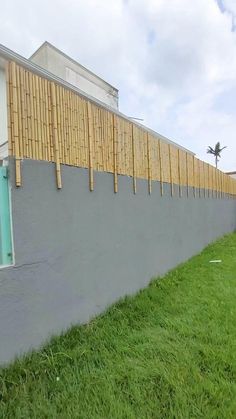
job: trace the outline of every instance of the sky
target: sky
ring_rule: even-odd
[[[213,156],[206,154],[207,145],[214,146],[217,141],[227,148],[223,151],[219,166],[220,170],[231,171],[236,170],[236,0],[79,0],[12,0],[2,2],[0,18],[0,43],[28,58],[45,40],[50,42],[119,89],[120,111],[128,115],[143,119],[144,124],[196,153],[197,157],[214,164]]]

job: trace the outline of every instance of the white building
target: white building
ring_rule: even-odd
[[[235,179],[236,179],[236,171],[232,171],[234,172],[226,172],[226,174],[227,174],[231,177]]]
[[[42,44],[30,58],[31,61],[48,71],[54,74],[69,83],[78,88],[83,92],[92,97],[115,109],[118,109],[118,90],[83,66],[46,41]]]

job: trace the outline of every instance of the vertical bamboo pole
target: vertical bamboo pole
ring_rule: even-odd
[[[113,115],[113,125],[112,123],[113,129],[113,164],[114,182],[114,192],[117,193],[118,191],[118,183],[117,164],[117,139],[118,135],[117,130],[117,117],[114,113]]]
[[[30,71],[29,76],[30,84],[31,100],[32,118],[32,157],[33,159],[37,159],[36,146],[37,133],[36,128],[36,112],[35,97],[34,80],[34,76]]]
[[[208,170],[208,199],[210,196],[210,168],[209,164],[207,164]]]
[[[53,124],[52,120],[53,118],[52,113],[52,109],[51,90],[51,83],[49,80],[47,83],[48,101],[48,117],[49,135],[49,140],[48,142],[49,150],[48,150],[50,158],[50,161],[55,161],[54,156],[54,149],[53,130]]]
[[[220,180],[219,178],[220,188],[220,197],[222,200],[222,174],[220,170],[219,174]]]
[[[23,157],[27,157],[27,144],[28,140],[27,135],[27,129],[26,106],[26,94],[25,75],[25,70],[22,68],[20,68],[20,90],[21,98],[22,118],[22,133],[23,153]]]
[[[57,188],[60,189],[62,188],[61,171],[60,160],[59,151],[58,134],[57,119],[56,98],[56,91],[54,82],[50,82],[51,94],[51,98],[52,118],[53,140],[54,144],[54,156],[56,168],[56,172]]]
[[[26,127],[26,134],[25,132],[26,138],[26,156],[29,157],[30,155],[30,149],[29,145],[30,141],[30,131],[31,127],[29,125],[30,120],[29,116],[28,101],[29,92],[28,85],[28,73],[24,68],[24,77],[25,95],[25,115],[26,123],[25,121]]]
[[[50,135],[49,116],[49,107],[48,98],[49,100],[48,93],[48,80],[44,80],[44,90],[46,105],[45,111],[45,115],[46,119],[45,118],[46,124],[46,145],[47,149],[46,153],[48,161],[51,161],[51,157],[50,142]]]
[[[111,162],[111,130],[110,121],[111,115],[110,117],[110,112],[107,111],[106,114],[106,132],[107,144],[106,148],[107,156],[107,169],[109,172],[112,171]]]
[[[220,176],[220,197],[222,200],[222,174],[221,170],[219,174]]]
[[[72,161],[73,161],[72,165],[75,166],[76,164],[76,133],[75,128],[76,124],[75,119],[75,109],[74,100],[75,94],[71,92],[70,103],[71,101],[71,132],[72,140],[71,144],[73,152],[72,153]],[[61,135],[61,146],[63,150],[63,138]],[[61,133],[62,131],[62,120],[61,122]],[[60,104],[60,108],[62,109],[62,107]],[[60,96],[61,98],[61,95]],[[62,118],[62,115],[61,116]]]
[[[216,184],[216,196],[217,200],[219,198],[218,187],[219,189],[218,184],[218,170],[217,168],[215,172]]]
[[[75,125],[76,133],[76,166],[80,165],[79,164],[79,157],[80,159],[79,149],[81,138],[80,134],[81,126],[80,128],[81,123],[80,112],[80,101],[78,96],[75,96],[75,115],[76,127]],[[63,102],[63,96],[62,98],[62,104]],[[63,131],[64,133],[64,129],[63,127]],[[64,125],[64,122],[63,123]]]
[[[137,191],[136,176],[136,169],[135,165],[136,165],[135,151],[135,147],[134,130],[134,125],[133,122],[131,126],[132,132],[132,157],[133,173],[133,189],[135,195]]]
[[[224,197],[224,174],[222,171],[222,200]]]
[[[93,144],[94,134],[93,130],[92,113],[92,109],[90,101],[87,101],[87,118],[88,138],[88,145],[89,151],[88,149],[89,165],[89,183],[90,191],[93,191],[94,189],[94,181],[93,162]]]
[[[37,130],[38,135],[37,139],[38,157],[39,160],[42,160],[42,135],[41,126],[40,99],[39,76],[35,76],[35,87],[36,105],[36,112]]]
[[[71,129],[70,124],[70,99],[69,97],[70,93],[67,89],[65,93],[66,101],[66,123],[67,129],[66,133],[67,151],[67,159],[69,166],[71,163],[71,138],[70,133]],[[88,123],[88,118],[86,122]]]
[[[215,170],[214,166],[212,172],[213,186],[213,197],[216,198],[216,187],[215,174]]]
[[[29,78],[30,76],[28,71],[27,70],[25,74],[26,90],[26,103],[27,123],[27,156],[28,158],[32,158],[32,114],[31,99],[31,95]]]
[[[198,161],[198,165],[199,179],[199,186],[198,184],[199,188],[199,199],[201,196],[201,174],[200,161],[201,160],[197,159]]]
[[[202,166],[203,168],[203,184],[204,194],[204,198],[206,198],[206,186],[205,171],[205,164],[204,161]]]
[[[42,120],[43,128],[42,126],[43,131],[44,141],[43,152],[45,160],[48,161],[47,146],[47,135],[46,116],[46,103],[47,97],[45,89],[45,80],[43,79],[41,79],[41,85],[42,103]]]
[[[195,180],[196,182],[195,171],[195,159],[193,155],[193,195],[195,199],[196,195],[196,187]]]
[[[73,146],[73,140],[72,121],[72,96],[71,91],[68,90],[67,93],[67,106],[68,130],[68,153],[69,165],[73,165],[73,151],[74,153]],[[93,120],[92,123],[93,125]]]
[[[68,141],[68,136],[69,138],[68,131],[68,99],[67,101],[68,95],[68,91],[65,89],[63,92],[63,110],[64,128],[64,136],[63,140],[64,146],[64,160],[66,164],[69,164]]]
[[[60,97],[60,93],[61,87],[57,85],[55,86],[56,104],[57,123],[58,147],[59,151],[60,164],[61,162],[62,164],[62,158],[61,160],[62,154],[62,149],[61,145],[62,143],[61,124],[61,114]]]
[[[215,186],[215,197],[218,198],[217,183],[217,169],[215,169],[214,172]]]
[[[218,200],[218,172],[216,168],[215,171],[215,178],[216,192],[216,197]]]
[[[38,144],[39,135],[38,134],[38,119],[37,108],[37,104],[36,85],[36,77],[38,77],[34,74],[31,75],[32,79],[33,93],[34,113],[34,128],[35,132],[34,139],[34,148],[35,154],[34,158],[37,160],[39,159],[38,154],[39,149]]]
[[[222,200],[224,197],[224,174],[222,171]]]
[[[151,171],[151,162],[150,145],[150,139],[148,131],[147,133],[147,154],[148,170],[148,191],[150,195],[152,191]]]
[[[172,198],[173,196],[173,183],[172,168],[171,150],[171,146],[172,145],[168,144],[168,148],[169,160],[170,173],[170,177],[171,193]]]
[[[223,198],[225,198],[225,174],[223,174]]]
[[[73,134],[74,142],[73,140],[74,152],[74,166],[78,165],[77,164],[78,158],[77,154],[78,148],[78,141],[77,137],[78,133],[78,126],[77,109],[77,105],[76,101],[77,97],[74,93],[72,96],[73,120]],[[62,100],[61,98],[61,110],[63,106]],[[63,118],[62,120],[62,134],[63,132]],[[62,142],[63,144],[63,141]]]
[[[187,191],[187,197],[189,197],[189,180],[188,165],[188,154],[186,151],[186,175]]]
[[[228,175],[226,175],[226,197],[228,200]]]
[[[180,164],[180,151],[178,148],[178,173],[179,189],[179,196],[182,197],[182,192],[181,183],[181,179]]]
[[[106,164],[105,144],[106,139],[105,138],[105,126],[104,122],[105,114],[106,113],[105,109],[103,110],[101,110],[100,122],[101,136],[101,157],[102,165],[101,170],[105,172],[106,170],[107,165]]]
[[[220,199],[220,172],[221,171],[217,170],[217,185],[218,195],[218,199]]]
[[[19,132],[18,117],[17,98],[17,94],[16,73],[16,66],[15,62],[11,62],[12,74],[12,83],[13,105],[13,133],[15,148],[15,166],[16,186],[20,187],[22,182],[21,173],[20,149],[19,146]]]
[[[21,92],[20,73],[20,68],[17,64],[16,67],[16,77],[17,97],[17,107],[18,127],[18,131],[19,137],[18,135],[19,149],[19,154],[21,158],[24,158],[23,139],[22,120],[22,113]]]
[[[211,170],[212,174],[212,198],[214,198],[214,170],[213,166]]]
[[[9,63],[10,81],[10,111],[11,129],[11,148],[12,152],[11,155],[14,156],[15,156],[15,142],[13,124],[14,126],[13,109],[14,109],[13,102],[13,75],[12,62]]]
[[[9,156],[12,156],[12,132],[11,110],[11,76],[10,63],[7,63],[6,66],[5,70],[6,78],[6,82],[7,90],[6,88],[7,94],[7,118],[8,124],[8,150]]]
[[[162,164],[161,147],[161,141],[159,138],[158,143],[159,158],[160,176],[160,188],[161,196],[163,196],[163,179],[162,168]]]

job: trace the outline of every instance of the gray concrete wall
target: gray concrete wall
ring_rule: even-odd
[[[124,295],[134,293],[147,285],[151,278],[162,274],[198,252],[209,243],[225,233],[233,231],[236,227],[236,200],[208,198],[194,198],[191,191],[188,199],[184,189],[182,198],[170,196],[169,185],[165,185],[164,197],[160,196],[159,183],[153,183],[153,193],[149,196],[146,181],[138,180],[136,196],[132,190],[132,179],[119,175],[118,183],[119,191],[115,195],[113,191],[113,175],[105,173],[95,173],[95,192],[89,192],[87,170],[64,166],[62,168],[63,190],[57,190],[55,183],[55,169],[53,164],[28,160],[22,163],[23,186],[17,190],[13,185],[12,199],[16,266],[0,270],[0,363],[7,362],[17,354],[39,345],[49,337],[74,323],[85,322]],[[14,184],[13,165],[11,171],[12,184]]]

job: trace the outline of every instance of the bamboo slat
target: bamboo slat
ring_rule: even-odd
[[[172,166],[171,151],[171,146],[169,143],[168,147],[169,155],[169,163],[170,173],[170,177],[171,193],[172,198],[173,196],[173,183],[172,170]]]
[[[196,196],[196,188],[195,177],[196,179],[195,172],[195,157],[193,156],[192,160],[193,158],[193,195],[195,199]]]
[[[135,195],[137,191],[136,176],[136,163],[135,146],[135,139],[134,126],[132,123],[132,158],[133,176],[133,191]]]
[[[178,168],[178,151],[177,147],[173,146],[171,146],[171,162],[172,174],[172,178],[173,184],[178,185],[179,181]]]
[[[161,196],[163,196],[163,177],[162,166],[162,162],[161,145],[161,141],[159,138],[158,142],[158,146],[159,158],[160,176],[160,188]]]
[[[179,190],[179,196],[182,197],[182,193],[181,182],[181,176],[180,161],[180,151],[178,148],[178,176],[179,180],[178,178]]]
[[[207,164],[208,178],[208,199],[210,196],[211,183],[210,174],[210,166],[211,165]]]
[[[187,194],[187,198],[189,195],[189,174],[188,159],[188,155],[186,151],[186,181],[187,185],[186,186],[187,190],[186,188]]]
[[[199,199],[201,196],[201,168],[199,159],[197,157],[196,162],[197,174],[198,184],[197,184]]]
[[[114,174],[114,192],[117,193],[118,191],[118,183],[117,164],[117,145],[118,147],[117,140],[117,118],[115,114],[113,114],[113,148],[114,162],[114,166],[113,170]]]
[[[93,143],[93,135],[92,110],[91,103],[89,102],[87,102],[87,110],[88,130],[88,139],[89,159],[89,183],[90,191],[93,191],[94,189],[94,183],[93,164],[93,149],[92,151]]]
[[[16,64],[13,62],[11,66],[12,72],[12,111],[13,133],[14,143],[15,161],[16,183],[17,187],[21,186],[22,182],[21,173],[21,161],[20,156],[19,135],[19,126],[18,113],[17,102],[18,98],[17,91],[17,85],[16,68]]]
[[[17,101],[16,105],[17,111],[16,110],[18,121],[18,134],[19,156],[25,157],[24,156],[23,144],[23,140],[22,119],[22,112],[21,99],[21,95],[20,88],[21,90],[20,81],[20,69],[17,65],[15,68],[16,82],[16,101]]]
[[[12,90],[11,71],[10,69],[11,63],[7,63],[6,66],[5,72],[6,76],[6,82],[7,90],[6,88],[7,94],[7,113],[8,133],[8,150],[9,156],[12,156],[13,154],[12,141],[12,130],[11,111],[11,106],[12,102],[11,98]]]
[[[151,166],[151,162],[150,145],[150,140],[149,133],[147,133],[147,156],[148,172],[148,191],[150,195],[152,191],[152,181]]]
[[[56,91],[55,84],[51,82],[50,88],[51,86],[51,97],[52,117],[52,127],[53,131],[54,149],[55,160],[56,168],[56,174],[57,188],[60,189],[62,188],[61,170],[60,161],[59,151],[58,134],[57,118],[56,101]]]

